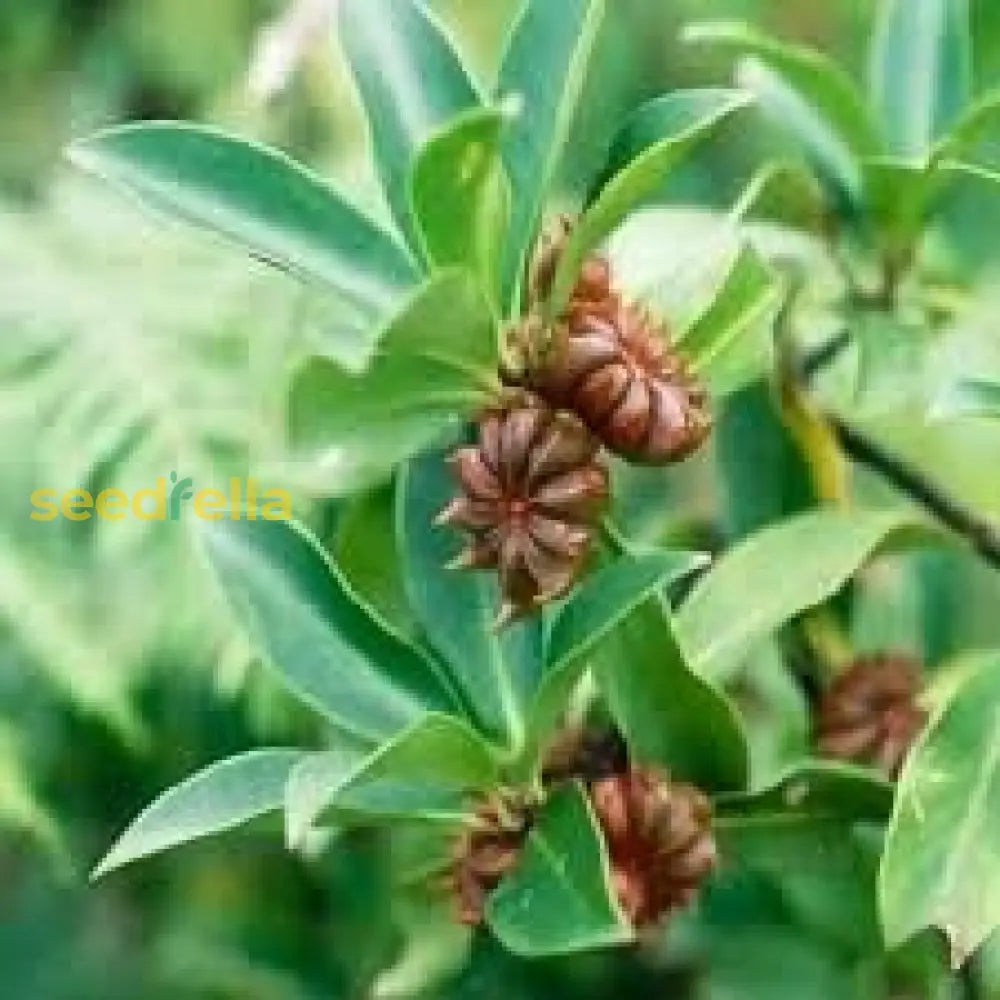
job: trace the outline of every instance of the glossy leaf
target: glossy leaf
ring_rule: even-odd
[[[979,418],[1000,419],[1000,383],[979,379],[971,379],[967,378],[948,385],[935,401],[932,413],[933,418],[941,420],[974,417]]]
[[[285,799],[287,840],[290,846],[297,847],[314,824],[339,819],[344,812],[365,817],[455,821],[469,812],[465,806],[470,792],[487,790],[498,781],[497,765],[485,743],[465,724],[449,716],[429,715],[367,756],[338,749],[309,755],[301,760],[289,777]]]
[[[476,271],[486,289],[495,297],[499,273],[500,258],[510,205],[510,185],[499,157],[499,145],[505,121],[501,111],[481,110],[464,116],[429,140],[417,158],[411,181],[412,202],[427,259],[440,268],[452,265],[466,266]]]
[[[653,594],[687,576],[704,564],[706,558],[701,554],[685,552],[659,552],[635,556],[622,556],[586,579],[561,608],[553,621],[545,653],[544,672],[532,709],[530,731],[536,746],[541,746],[566,709],[569,697],[587,666],[607,641],[611,641]]]
[[[504,946],[516,954],[527,957],[559,955],[630,943],[635,934],[619,907],[611,889],[609,863],[596,819],[580,787],[573,785],[556,792],[543,809],[530,832],[516,869],[501,884],[488,901],[486,919],[491,929]]]
[[[929,154],[935,140],[945,133],[969,101],[971,90],[971,43],[968,5],[967,0],[881,0],[873,37],[870,71],[871,102],[879,115],[890,151],[902,156],[924,158]]]
[[[291,691],[343,731],[364,741],[378,742],[400,731],[429,710],[458,711],[456,695],[437,664],[398,635],[350,591],[338,568],[328,562],[315,539],[288,521],[245,520],[205,522],[201,532],[208,560],[239,622]]]
[[[295,375],[289,394],[289,433],[299,466],[290,473],[304,488],[316,494],[343,495],[386,478],[394,467],[484,404],[495,390],[496,372],[495,327],[491,311],[475,279],[464,271],[447,271],[431,278],[403,312],[388,326],[365,373],[353,374],[327,359],[312,359]]]
[[[377,327],[400,306],[419,276],[411,257],[384,231],[356,209],[322,179],[276,150],[203,126],[179,122],[141,122],[109,129],[72,145],[68,154],[77,165],[118,185],[155,208],[235,244],[260,259],[343,298],[366,318],[368,327]]]
[[[727,21],[710,21],[688,25],[682,33],[682,41],[691,44],[713,46],[743,56],[754,56],[777,72],[822,116],[857,156],[876,153],[878,146],[876,133],[863,99],[854,82],[841,66],[823,53],[809,48],[784,43],[761,33],[746,23]]]
[[[453,529],[434,526],[435,517],[455,494],[457,488],[442,451],[435,450],[411,461],[400,473],[398,482],[396,535],[403,562],[405,588],[412,608],[427,636],[449,667],[450,673],[483,731],[510,748],[519,747],[524,741],[527,709],[542,669],[541,621],[537,616],[498,632],[493,626],[501,603],[495,573],[461,573],[445,568],[465,544],[461,535]]]
[[[1000,811],[1000,654],[983,655],[977,670],[972,670],[933,721],[908,758],[899,781],[895,807],[886,840],[879,885],[880,910],[887,944],[894,948],[923,928],[938,927],[949,937],[955,966],[962,964],[1000,923],[1000,866],[997,861],[995,819]]]
[[[727,552],[704,578],[678,612],[677,627],[682,646],[697,672],[714,677],[725,676],[752,646],[804,611],[832,597],[893,532],[908,523],[901,513],[864,511],[844,512],[831,509],[809,512],[761,530]]]
[[[753,94],[764,116],[777,129],[785,133],[800,150],[826,188],[835,205],[854,209],[861,201],[861,180],[857,153],[850,143],[824,114],[784,76],[770,65],[754,56],[747,56],[738,63],[737,78],[738,85]]]
[[[751,103],[750,95],[738,91],[707,88],[699,90],[681,91],[647,102],[626,124],[612,147],[605,181],[576,226],[561,259],[554,284],[550,308],[555,313],[565,303],[585,255],[605,239],[629,213],[657,192],[670,173],[730,115]]]
[[[751,819],[764,816],[807,816],[813,819],[884,822],[892,811],[893,787],[874,771],[838,761],[808,760],[792,766],[779,778],[767,787],[748,793],[721,796],[714,802],[717,817],[739,817]]]
[[[196,840],[233,829],[251,820],[282,807],[285,783],[291,770],[304,757],[301,751],[282,749],[266,749],[248,752],[213,764],[161,795],[129,826],[93,873],[94,880],[132,862]]]
[[[649,598],[629,616],[597,651],[595,667],[596,680],[635,759],[663,765],[679,778],[711,791],[730,792],[745,789],[749,776],[748,750],[737,713],[725,694],[690,669],[677,642],[667,602],[659,595]]]
[[[410,203],[410,176],[420,148],[435,131],[459,114],[481,104],[476,89],[443,29],[419,0],[341,0],[338,21],[339,36],[367,112],[375,161],[392,214],[415,250],[420,245]]]
[[[732,351],[738,340],[744,335],[752,332],[769,314],[773,317],[781,298],[781,291],[770,269],[751,246],[745,244],[740,250],[712,302],[679,339],[682,350],[691,361],[695,369],[705,374],[728,352]]]
[[[536,231],[581,94],[586,70],[605,10],[605,0],[562,0],[557,4],[547,0],[524,0],[522,11],[512,33],[500,67],[497,89],[498,98],[509,103],[515,116],[504,134],[503,154],[514,197],[510,229],[501,272],[502,303],[509,305],[519,284],[520,273]]]

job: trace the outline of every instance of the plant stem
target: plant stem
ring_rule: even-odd
[[[941,485],[836,416],[827,416],[846,454],[857,463],[881,475],[898,489],[920,504],[951,530],[965,538],[982,558],[996,568],[1000,568],[1000,532],[991,521],[964,505]]]

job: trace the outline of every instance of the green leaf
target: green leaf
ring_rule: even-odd
[[[945,133],[968,103],[971,95],[971,39],[967,0],[882,0],[873,35],[870,71],[871,102],[879,116],[891,152],[907,157],[926,158],[935,141]]]
[[[596,819],[582,790],[576,785],[557,791],[543,809],[529,835],[517,867],[490,897],[485,915],[489,926],[503,945],[514,954],[529,957],[559,955],[630,943],[635,935],[616,902],[610,883],[609,863]]]
[[[289,777],[285,799],[287,843],[295,849],[315,824],[342,818],[341,813],[359,814],[365,817],[456,821],[467,814],[466,803],[470,792],[487,790],[498,782],[498,767],[487,745],[465,724],[449,716],[429,715],[367,756],[339,749],[309,755],[300,761]]]
[[[747,793],[720,796],[715,803],[715,816],[751,819],[769,816],[807,816],[813,819],[884,822],[891,813],[893,801],[893,787],[874,771],[841,762],[820,760],[808,760],[792,766],[779,778],[766,788]]]
[[[463,265],[475,270],[484,286],[495,299],[499,277],[500,257],[510,206],[510,185],[499,157],[499,145],[505,120],[500,110],[484,109],[463,116],[428,141],[419,154],[411,180],[412,201],[427,259],[437,266]]]
[[[495,391],[497,364],[495,322],[477,281],[466,271],[445,271],[431,278],[384,332],[366,372],[352,374],[328,359],[310,359],[293,380],[289,401],[289,432],[298,467],[287,472],[309,492],[340,496],[387,478],[392,469],[488,401]]]
[[[500,67],[497,88],[498,97],[510,103],[516,117],[504,133],[503,154],[514,197],[510,229],[501,272],[502,303],[509,306],[518,287],[522,267],[536,232],[581,93],[587,66],[605,10],[605,0],[562,0],[557,5],[549,0],[524,0],[522,11],[512,33]]]
[[[947,133],[936,143],[932,151],[931,160],[935,162],[945,159],[963,156],[980,142],[988,137],[990,132],[1000,126],[1000,89],[992,89],[979,97],[963,108],[957,120]]]
[[[862,164],[866,202],[869,212],[878,225],[888,251],[909,252],[925,225],[946,180],[945,175],[933,164],[896,157],[883,156],[865,159]]]
[[[909,523],[901,513],[864,511],[845,512],[831,509],[805,513],[759,531],[723,555],[682,606],[676,619],[680,642],[697,672],[714,677],[725,676],[755,644],[806,610],[832,597],[891,534]]]
[[[979,418],[1000,419],[1000,383],[979,379],[964,378],[946,386],[935,402],[932,412],[932,418],[940,420],[974,417]]]
[[[270,661],[290,690],[343,731],[364,741],[378,742],[399,732],[429,710],[459,712],[457,698],[437,663],[406,642],[351,592],[338,568],[328,562],[315,539],[289,521],[245,520],[205,522],[201,530],[207,557],[234,612],[262,654]]]
[[[460,573],[445,568],[462,547],[462,539],[455,530],[434,526],[434,518],[454,495],[456,488],[443,452],[434,450],[411,461],[399,474],[397,500],[397,540],[403,560],[404,582],[410,603],[429,640],[449,666],[451,675],[483,731],[513,750],[524,743],[527,710],[542,669],[541,620],[536,617],[498,632],[493,626],[501,602],[494,573]]]
[[[433,133],[457,115],[481,104],[476,89],[443,29],[419,0],[343,0],[339,6],[339,36],[357,84],[367,113],[377,167],[392,214],[414,250],[420,246],[410,204],[410,175],[419,150]]]
[[[748,749],[738,715],[726,696],[710,682],[696,675],[688,665],[676,639],[668,605],[660,595],[647,600],[630,615],[598,650],[595,666],[596,680],[635,759],[663,764],[676,776],[711,791],[737,791],[746,787],[749,775]]]
[[[771,67],[821,115],[857,156],[876,153],[878,140],[863,99],[855,83],[840,65],[823,53],[804,47],[787,44],[762,34],[748,24],[728,21],[711,21],[688,25],[681,34],[682,41],[689,44],[715,46],[742,56],[754,56]]]
[[[678,339],[678,343],[695,368],[707,377],[726,355],[732,352],[743,335],[750,333],[775,312],[782,297],[782,292],[771,270],[756,251],[746,243],[740,249],[714,299],[704,311]]]
[[[113,128],[71,145],[69,155],[75,163],[138,196],[149,205],[222,238],[305,281],[340,295],[375,327],[399,307],[419,276],[412,260],[394,239],[351,205],[325,181],[278,151],[201,126],[177,122],[141,122]]]
[[[837,207],[851,210],[861,202],[861,177],[857,153],[850,143],[824,114],[782,74],[757,57],[747,56],[738,63],[736,78],[739,86],[753,94],[765,118],[794,142],[826,188],[831,199]]]
[[[925,927],[938,927],[949,937],[955,966],[962,964],[1000,923],[1000,870],[996,849],[996,818],[1000,813],[1000,654],[988,653],[968,676],[930,725],[907,759],[898,786],[895,807],[888,831],[880,874],[879,901],[886,941],[890,948],[897,946]]]
[[[286,779],[303,755],[300,751],[284,749],[263,749],[248,752],[213,764],[161,795],[133,822],[98,866],[92,876],[95,880],[124,865],[198,839],[225,832],[282,807]]]
[[[576,226],[564,252],[555,278],[550,309],[556,313],[565,304],[585,256],[611,233],[633,209],[656,193],[670,173],[729,116],[750,103],[750,95],[738,91],[708,88],[699,90],[680,91],[651,101],[642,106],[622,130],[611,150],[606,180]]]
[[[604,643],[615,635],[643,605],[651,595],[689,575],[705,563],[704,555],[688,552],[658,552],[635,556],[623,556],[587,578],[560,609],[553,621],[545,653],[544,670],[532,708],[530,730],[534,746],[541,746],[566,709],[568,699],[590,661]]]

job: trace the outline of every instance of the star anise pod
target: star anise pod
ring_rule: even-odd
[[[470,535],[470,543],[452,565],[460,569],[497,569],[503,601],[497,625],[505,624],[564,594],[579,576],[609,491],[607,469],[598,461],[599,443],[575,415],[556,411],[533,395],[519,392],[482,416],[479,425],[479,444],[458,449],[450,460],[462,491],[439,516],[438,522],[461,528]]]
[[[614,288],[610,263],[595,254],[585,260],[565,311],[551,326],[541,323],[536,309],[510,331],[507,350],[513,360],[504,373],[508,381],[525,386],[555,407],[574,411],[609,449],[636,464],[666,464],[686,458],[704,442],[712,427],[707,394],[684,359],[672,345],[668,330],[643,310],[625,301]],[[542,302],[547,296],[569,228],[565,219],[554,236],[544,234],[529,272],[529,302]]]
[[[623,910],[634,925],[640,927],[652,924],[674,911],[690,906],[703,882],[716,866],[718,857],[716,845],[711,829],[711,806],[706,796],[693,786],[674,781],[663,771],[656,768],[632,766],[627,771],[596,781],[590,788],[591,801],[605,836],[611,863],[612,880]]]
[[[531,810],[514,797],[496,793],[478,807],[475,814],[476,824],[461,834],[455,844],[452,862],[446,880],[453,897],[456,921],[470,926],[477,926],[483,923],[486,899],[516,864],[531,824]]]
[[[927,715],[917,702],[921,686],[921,672],[918,664],[908,657],[895,655],[875,655],[859,658],[835,680],[823,696],[817,712],[815,727],[817,748],[826,756],[874,766],[891,778],[897,776],[909,749],[926,722]]]

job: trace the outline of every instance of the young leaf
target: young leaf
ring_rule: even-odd
[[[909,522],[901,513],[864,511],[846,512],[831,509],[808,512],[759,531],[725,554],[702,580],[677,614],[677,628],[682,647],[699,673],[714,677],[725,676],[748,649],[797,615],[834,595],[890,534]]]
[[[501,64],[497,86],[498,98],[511,102],[517,116],[504,133],[503,156],[514,194],[510,229],[501,271],[502,304],[509,305],[518,285],[519,276],[539,222],[582,89],[587,66],[604,13],[605,0],[524,0],[521,14],[513,30]]]
[[[286,780],[292,769],[304,757],[301,751],[282,749],[262,749],[248,752],[213,764],[161,795],[133,822],[94,871],[92,878],[97,879],[122,866],[195,840],[233,829],[253,819],[282,807]]]
[[[749,243],[742,245],[714,299],[678,339],[678,343],[697,371],[711,381],[713,371],[718,369],[739,350],[741,339],[759,329],[771,317],[771,326],[783,293],[771,270]],[[750,380],[762,373],[760,364],[750,369],[744,381]],[[770,356],[766,348],[760,352],[766,360]]]
[[[834,204],[852,211],[860,202],[862,194],[858,156],[850,143],[836,128],[832,122],[778,71],[769,64],[754,56],[748,56],[739,61],[736,77],[738,84],[754,95],[763,114],[772,125],[790,137],[821,180]]]
[[[501,943],[513,953],[527,957],[559,955],[630,943],[635,934],[616,902],[610,882],[609,864],[598,824],[580,787],[573,785],[557,792],[547,803],[530,832],[517,868],[508,876],[488,901],[486,920]]]
[[[736,710],[721,690],[691,671],[677,642],[672,625],[669,606],[659,594],[644,601],[598,649],[595,658],[595,677],[635,760],[663,765],[674,775],[709,791],[732,792],[746,788],[749,775],[748,748]]]
[[[289,435],[300,467],[289,471],[312,494],[343,495],[385,479],[398,463],[424,447],[487,401],[495,387],[497,362],[494,318],[477,282],[468,272],[449,270],[432,277],[387,328],[365,373],[351,374],[330,360],[312,358],[295,376],[289,394]]]
[[[483,731],[510,748],[519,748],[525,738],[525,716],[542,668],[541,623],[538,617],[497,632],[493,626],[500,603],[499,589],[492,573],[460,573],[446,568],[462,546],[458,532],[433,525],[435,517],[455,494],[456,486],[441,451],[434,450],[411,461],[400,473],[398,481],[396,532],[403,563],[404,581],[410,603],[432,645],[439,651]]]
[[[154,208],[221,237],[278,268],[342,296],[376,328],[399,307],[419,276],[411,257],[389,235],[351,205],[326,182],[278,151],[203,126],[179,122],[140,122],[106,130],[70,146],[69,155],[73,162],[134,194]]]
[[[892,811],[893,787],[874,771],[838,761],[808,760],[794,766],[768,787],[750,792],[717,797],[715,804],[715,816],[750,819],[766,816],[807,816],[813,819],[884,822]]]
[[[891,152],[901,156],[923,159],[930,153],[935,140],[942,136],[969,102],[971,87],[971,45],[968,0],[882,0],[873,34],[870,67],[871,101],[879,116]]]
[[[754,56],[780,74],[829,124],[857,156],[871,155],[878,151],[878,140],[866,106],[854,82],[841,66],[823,53],[805,47],[790,45],[764,35],[749,25],[741,22],[714,21],[691,24],[681,34],[682,41],[689,44],[716,46],[741,56]]]
[[[588,578],[562,607],[553,621],[545,653],[544,671],[532,706],[530,732],[535,745],[543,746],[546,738],[565,710],[567,700],[591,659],[607,639],[619,631],[653,594],[690,574],[704,564],[706,558],[699,553],[679,552],[658,552],[637,556],[623,556]]]
[[[937,162],[944,159],[964,156],[978,143],[988,137],[990,132],[1000,126],[1000,89],[993,89],[980,96],[962,110],[953,126],[935,145],[932,151],[931,160]]]
[[[290,522],[242,519],[204,523],[202,535],[208,559],[235,614],[256,645],[292,691],[346,733],[373,744],[395,734],[429,710],[460,712],[456,695],[436,663],[399,636],[351,592],[338,568],[328,562],[315,539]]]
[[[465,266],[475,269],[483,285],[495,298],[499,274],[500,258],[510,205],[510,185],[499,157],[499,144],[505,119],[499,110],[484,109],[464,115],[429,140],[417,158],[411,181],[412,203],[427,259],[436,267]]]
[[[420,148],[435,131],[460,113],[479,106],[480,99],[467,72],[442,28],[419,0],[342,0],[339,6],[339,35],[367,112],[376,164],[389,205],[398,225],[415,251],[420,245],[411,210],[409,194],[410,174]]]
[[[384,818],[456,820],[469,812],[465,806],[469,792],[488,789],[498,781],[497,765],[487,745],[467,725],[449,716],[429,715],[367,756],[337,749],[303,757],[290,776],[286,792],[286,834],[289,845],[296,848],[314,824],[345,813]]]
[[[938,927],[949,937],[955,966],[962,964],[1000,923],[1000,866],[997,859],[995,819],[1000,811],[1000,653],[984,654],[978,669],[972,670],[935,719],[911,753],[899,781],[895,807],[887,835],[879,882],[880,911],[887,944],[894,948],[925,927]]]
[[[631,210],[656,193],[670,172],[678,166],[690,152],[732,114],[750,103],[750,95],[736,91],[706,88],[699,90],[681,91],[653,100],[641,107],[619,134],[610,155],[606,181],[575,227],[560,261],[553,287],[550,309],[555,314],[565,304],[585,256],[611,233]]]

